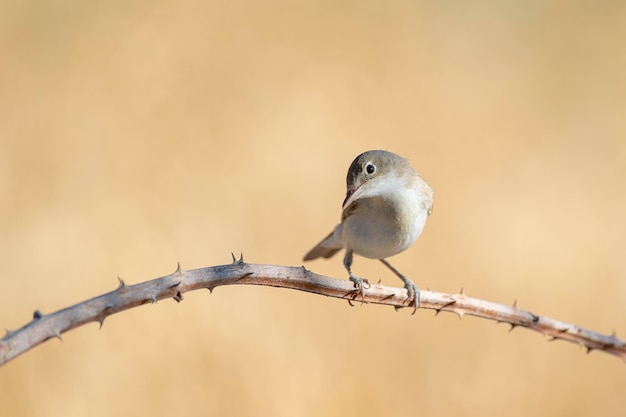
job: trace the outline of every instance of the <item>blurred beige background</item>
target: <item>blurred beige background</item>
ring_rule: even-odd
[[[506,303],[599,331],[626,336],[626,192],[626,6],[621,2],[438,2],[284,2],[278,1],[26,2],[0,1],[0,327],[14,329],[28,322],[35,308],[48,313],[116,288],[118,275],[133,284],[173,272],[178,261],[187,269],[228,263],[232,252],[243,252],[248,262],[300,265],[303,254],[327,234],[339,219],[348,165],[359,152],[380,147],[405,155],[435,189],[435,210],[419,242],[392,262],[423,288],[454,292],[463,287],[468,295]],[[541,335],[481,320],[419,310],[418,314],[370,305],[353,307],[334,299],[272,288],[232,287],[187,294],[181,304],[168,300],[112,316],[100,331],[94,323],[39,346],[0,369],[0,405],[5,416],[243,416],[395,416],[428,415],[548,416],[623,415],[626,364],[613,357],[561,342],[547,343]],[[356,258],[355,273],[396,287],[400,282],[376,262]],[[306,264],[317,272],[345,278],[341,257]]]

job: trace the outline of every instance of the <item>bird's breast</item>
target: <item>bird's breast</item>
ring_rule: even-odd
[[[399,184],[388,192],[379,193],[379,195],[360,198],[354,202],[355,206],[348,216],[344,219],[338,231],[341,236],[337,236],[342,242],[345,247],[362,256],[374,259],[380,259],[392,256],[405,250],[413,244],[422,232],[428,215],[428,207],[424,203],[424,195],[420,190],[412,187],[408,188],[403,184]]]

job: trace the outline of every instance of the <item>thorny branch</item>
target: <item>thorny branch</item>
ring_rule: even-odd
[[[125,285],[121,279],[118,289],[47,315],[38,311],[34,312],[32,321],[18,330],[8,331],[0,341],[0,366],[51,338],[61,338],[61,334],[90,322],[98,322],[102,325],[106,317],[131,308],[169,298],[179,302],[183,300],[183,293],[204,288],[211,290],[218,286],[238,284],[272,286],[299,290],[341,299],[354,300],[356,295],[351,281],[322,276],[309,271],[303,267],[293,267],[245,263],[242,256],[238,261],[234,256],[231,264],[184,271],[180,267],[170,275],[134,285]],[[613,335],[605,335],[519,309],[516,305],[508,306],[468,297],[462,291],[458,294],[449,294],[422,290],[420,308],[451,312],[462,318],[466,314],[509,324],[512,328],[525,327],[543,334],[553,340],[564,340],[583,346],[587,351],[600,350],[626,360],[626,343]],[[390,305],[399,308],[406,307],[407,290],[374,284],[358,295],[357,301],[374,304]]]

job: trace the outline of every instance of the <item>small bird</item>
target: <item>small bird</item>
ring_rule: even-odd
[[[363,284],[370,282],[353,274],[351,268],[354,254],[373,259],[378,259],[389,268],[403,281],[408,294],[407,303],[417,309],[420,301],[420,294],[417,286],[393,267],[385,258],[395,255],[409,248],[422,233],[427,217],[431,214],[433,205],[433,190],[409,164],[408,160],[394,153],[383,150],[370,150],[359,155],[350,165],[347,176],[347,192],[343,204],[341,221],[328,236],[304,256],[304,262],[321,257],[329,258],[342,249],[346,250],[343,262],[349,274],[349,279],[355,284],[355,298],[359,294],[364,295]]]

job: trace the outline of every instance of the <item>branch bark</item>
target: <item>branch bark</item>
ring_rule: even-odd
[[[0,366],[51,338],[61,338],[61,334],[90,322],[98,322],[102,325],[106,317],[128,309],[167,298],[173,298],[178,302],[182,301],[185,292],[206,288],[212,291],[216,287],[226,285],[260,285],[294,289],[351,301],[388,305],[398,308],[406,307],[407,294],[405,289],[384,286],[374,283],[356,298],[353,282],[316,274],[302,267],[293,267],[245,263],[242,258],[236,260],[233,255],[233,264],[184,271],[179,267],[173,274],[127,287],[121,279],[119,287],[115,290],[47,315],[35,311],[32,321],[18,330],[8,331],[0,341]],[[420,308],[451,312],[462,318],[465,314],[510,324],[511,328],[525,327],[543,334],[553,340],[563,340],[578,344],[586,349],[588,353],[594,350],[602,351],[626,360],[626,343],[612,335],[606,335],[519,309],[516,305],[508,306],[465,296],[463,292],[455,295],[430,291],[422,291]]]

